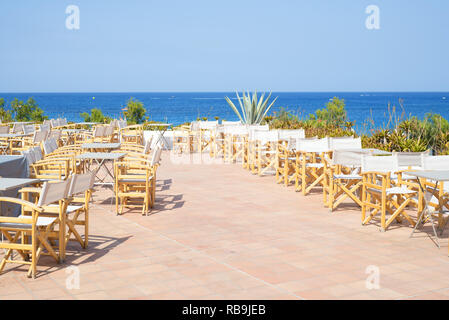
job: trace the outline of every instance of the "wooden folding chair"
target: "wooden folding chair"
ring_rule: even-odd
[[[259,132],[267,132],[270,130],[268,125],[251,125],[247,127],[248,134],[245,137],[245,141],[243,151],[243,167],[251,171],[252,172],[255,166],[255,162],[257,158],[257,141],[256,137]]]
[[[125,128],[120,129],[120,141],[123,142],[133,142],[137,144],[142,144],[144,140],[143,135],[143,125],[139,124],[135,125],[126,126]]]
[[[174,130],[173,133],[173,152],[180,154],[187,153],[191,153],[193,149],[192,141],[189,130]]]
[[[276,183],[282,183],[286,186],[288,186],[295,172],[295,167],[294,165],[296,158],[294,150],[294,146],[296,145],[296,139],[301,139],[305,138],[305,132],[302,128],[297,130],[278,130],[279,134],[278,152],[278,156],[276,166]]]
[[[218,124],[213,130],[212,128],[210,135],[209,150],[209,154],[211,158],[216,158],[220,156],[221,157],[223,156],[224,148],[224,126],[222,125],[218,126]]]
[[[326,185],[324,192],[328,194],[323,198],[328,201],[324,203],[332,213],[341,203],[347,199],[351,199],[362,208],[361,192],[362,186],[362,176],[360,175],[361,161],[362,154],[358,152],[342,150],[334,150],[332,153],[332,159],[325,159]]]
[[[204,152],[205,151],[209,148],[210,149],[211,136],[212,131],[215,131],[218,125],[218,121],[200,121],[199,124],[199,129],[197,138],[198,140],[196,141],[198,148],[197,148],[200,153]]]
[[[401,173],[397,155],[389,156],[370,156],[362,155],[362,166],[361,170],[362,180],[362,224],[364,225],[370,222],[376,215],[380,215],[381,223],[380,231],[385,231],[391,224],[395,220],[400,222],[402,216],[414,227],[416,222],[404,211],[410,205],[414,197],[418,191],[412,190],[401,184]],[[397,174],[397,182],[394,186],[392,183],[392,176],[396,177]],[[390,216],[387,221],[387,212]]]
[[[6,203],[19,204],[22,208],[26,208],[31,211],[31,216],[7,217],[0,216],[0,231],[7,241],[0,242],[0,248],[7,250],[0,264],[0,274],[7,263],[24,264],[29,266],[28,273],[28,277],[36,278],[37,264],[40,257],[46,249],[49,254],[54,258],[56,262],[59,262],[59,257],[48,241],[48,235],[59,222],[58,218],[41,217],[40,214],[44,209],[30,202],[18,199],[6,197],[0,197],[0,203]],[[13,251],[17,251],[22,260],[15,260],[13,256]]]
[[[242,127],[242,123],[239,121],[229,121],[223,120],[221,125],[217,126],[211,133],[210,150],[210,156],[214,158],[220,157],[224,158],[225,150],[225,134],[230,131],[225,129],[227,128],[238,127]]]
[[[153,207],[155,200],[156,178],[156,172],[159,165],[162,152],[162,148],[159,144],[154,151],[151,160],[140,158],[126,158],[126,161],[116,162],[114,163],[115,176],[116,214],[122,214],[125,207],[129,207],[133,208],[138,207],[142,207],[142,215],[148,215],[149,209]],[[140,199],[142,199],[141,203],[135,203]]]
[[[223,151],[223,161],[226,163],[233,163],[238,161],[241,159],[244,169],[247,164],[247,154],[246,147],[247,149],[248,128],[245,126],[238,125],[240,126],[227,126],[223,128],[224,132]]]
[[[31,164],[30,169],[30,177],[32,178],[44,180],[66,180],[69,176],[72,171],[73,165],[73,159],[67,158],[47,158],[49,159],[44,159]]]
[[[325,178],[324,157],[330,153],[329,138],[320,139],[298,139],[296,157],[296,165],[297,171],[295,183],[296,191],[301,191],[303,195],[309,194],[312,190],[314,188],[318,186],[325,188]],[[326,203],[325,193],[323,193],[324,199]]]
[[[82,248],[87,248],[89,239],[89,204],[93,190],[96,174],[95,170],[81,174],[73,174],[68,194],[69,203],[66,210],[67,215],[66,220],[67,229],[66,238],[66,245],[72,239],[71,236],[74,236],[73,240],[75,240],[79,242]],[[81,236],[75,226],[84,226],[84,240]]]
[[[24,194],[24,199],[20,199],[4,197],[0,197],[0,202],[7,202],[21,205],[22,213],[19,217],[0,217],[0,231],[6,237],[9,243],[1,242],[0,247],[8,250],[0,265],[0,272],[2,271],[6,263],[17,263],[30,265],[27,276],[35,278],[36,272],[36,268],[39,258],[43,253],[52,256],[58,263],[65,258],[64,241],[65,217],[66,200],[69,183],[68,181],[57,183],[44,183],[43,188],[39,190],[39,195],[36,205],[28,200],[28,193]],[[14,260],[10,259],[13,250],[17,251],[24,261]],[[59,252],[56,251],[51,244],[52,239],[57,239],[59,243]],[[54,201],[60,204],[55,208],[50,206]],[[55,231],[55,226],[59,226],[59,231]],[[14,237],[10,232],[15,232]]]
[[[65,259],[66,220],[68,200],[68,193],[71,181],[71,178],[64,181],[53,181],[45,182],[42,188],[34,187],[27,187],[23,188],[19,191],[22,195],[22,199],[25,201],[29,201],[33,198],[38,199],[36,202],[37,206],[41,207],[42,209],[40,216],[45,217],[56,218],[58,221],[58,231],[53,228],[52,232],[48,232],[48,238],[51,244],[57,240],[58,244],[52,247],[59,252],[58,256],[60,261],[64,261]],[[26,207],[22,207],[22,215],[25,216],[30,215],[30,211]]]
[[[265,131],[259,131],[257,130],[253,132],[252,138],[253,140],[252,146],[253,146],[251,153],[252,154],[251,159],[251,173],[261,176],[270,170],[272,170],[275,174],[276,170],[276,164],[278,161],[278,151],[279,133],[277,130]]]

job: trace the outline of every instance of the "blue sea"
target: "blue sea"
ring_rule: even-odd
[[[80,113],[95,108],[100,108],[106,115],[118,118],[129,97],[133,97],[143,102],[150,120],[171,122],[175,125],[194,120],[200,117],[207,117],[212,121],[216,115],[221,119],[232,120],[238,119],[223,97],[230,96],[237,105],[236,94],[232,92],[195,92],[185,93],[169,92],[167,93],[0,93],[7,103],[16,97],[23,101],[32,96],[50,118],[65,117],[70,121],[81,121]],[[386,126],[389,119],[388,105],[396,107],[396,112],[399,116],[403,113],[421,118],[428,112],[438,113],[449,119],[449,92],[416,93],[410,92],[405,93],[395,92],[325,92],[313,93],[291,92],[273,92],[271,97],[279,97],[271,111],[276,111],[283,107],[303,118],[317,109],[324,107],[327,102],[335,96],[344,99],[350,120],[356,122],[356,128],[360,131],[367,119],[373,119],[377,126]]]

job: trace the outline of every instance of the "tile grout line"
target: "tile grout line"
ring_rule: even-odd
[[[155,231],[136,222],[132,221],[134,223],[138,225],[142,228],[158,235],[165,239],[175,243],[179,245],[203,256],[230,269],[245,275],[251,278],[259,281],[263,283],[268,286],[273,288],[280,292],[283,292],[292,295],[301,300],[306,300],[306,299],[294,293],[284,289],[280,287],[269,283],[265,281],[239,269],[226,263],[216,259],[201,251],[193,248],[187,245],[183,244],[178,241],[159,232]],[[129,221],[131,221],[124,217],[120,217]]]

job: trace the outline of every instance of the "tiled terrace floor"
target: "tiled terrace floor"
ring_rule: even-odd
[[[394,226],[385,233],[379,233],[377,225],[361,226],[359,210],[349,204],[333,214],[323,207],[321,193],[304,197],[289,188],[275,184],[273,176],[261,177],[254,176],[237,165],[173,164],[166,152],[158,176],[157,205],[151,216],[143,217],[136,210],[117,217],[109,199],[112,195],[112,190],[102,189],[95,194],[91,212],[91,234],[90,247],[83,252],[74,242],[69,251],[66,264],[56,265],[46,257],[40,260],[38,279],[33,280],[26,277],[25,267],[8,265],[6,272],[0,276],[0,299],[331,299],[449,299],[449,258],[447,254],[447,233],[443,234],[442,248],[438,249],[425,233],[420,232],[409,240],[410,227]],[[366,289],[366,268],[372,264],[380,269],[380,289]],[[68,266],[78,266],[80,274],[80,289],[66,288],[66,278],[74,272]]]

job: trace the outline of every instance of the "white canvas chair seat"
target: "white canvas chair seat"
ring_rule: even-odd
[[[0,227],[5,228],[17,229],[22,228],[32,229],[32,224],[11,223],[0,223]],[[50,225],[56,221],[56,218],[48,217],[38,217],[36,224],[36,226],[41,227],[45,227]],[[20,215],[16,218],[20,219],[29,219],[29,216]]]
[[[151,181],[153,178],[153,176],[151,176],[147,179],[140,178],[136,178],[120,179],[117,181],[126,183],[139,182],[144,182],[148,180],[149,181]]]
[[[386,189],[386,194],[389,195],[394,195],[409,194],[413,194],[417,193],[417,191],[408,189],[409,188],[401,187],[394,187]],[[381,190],[372,188],[368,188],[369,191],[380,193],[383,191]]]
[[[338,138],[330,138],[329,145],[330,149],[333,150],[357,149],[362,149],[361,138],[347,137],[340,137]]]
[[[68,205],[66,210],[66,214],[68,214],[78,211],[78,210],[83,208],[82,206],[70,205]],[[58,207],[58,205],[54,204],[50,205],[48,206],[50,207]]]
[[[357,174],[335,174],[333,175],[335,179],[340,179],[345,180],[343,179],[350,180],[359,180],[363,177]]]

